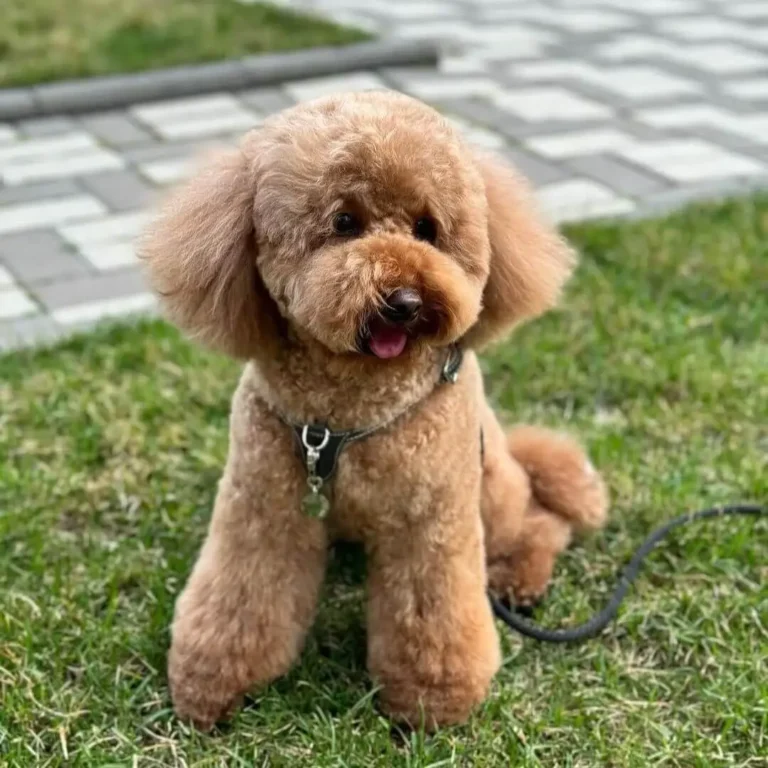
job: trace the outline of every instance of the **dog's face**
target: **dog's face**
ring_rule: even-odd
[[[143,246],[155,284],[178,323],[215,345],[239,356],[258,356],[286,325],[298,339],[311,337],[336,354],[368,355],[383,359],[400,357],[422,344],[444,345],[461,339],[470,344],[481,343],[522,318],[535,315],[551,305],[571,266],[571,252],[559,237],[539,221],[521,180],[495,160],[475,156],[444,118],[424,104],[393,92],[375,92],[335,97],[288,109],[245,137],[240,149],[222,157],[178,192]]]
[[[255,170],[254,223],[258,246],[257,266],[264,285],[288,321],[335,352],[369,354],[392,359],[418,343],[444,344],[461,338],[477,319],[491,262],[484,188],[479,171],[469,160],[451,126],[436,113],[411,100],[399,98],[397,110],[373,97],[367,101],[331,100],[279,116],[256,135],[246,151],[252,153]]]

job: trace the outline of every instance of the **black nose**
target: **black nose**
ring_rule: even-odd
[[[403,324],[413,320],[418,314],[422,306],[422,300],[418,292],[413,289],[399,289],[394,292],[386,299],[386,303],[381,312],[382,316],[391,322]]]

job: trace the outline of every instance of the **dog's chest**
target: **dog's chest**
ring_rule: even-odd
[[[391,428],[348,446],[340,454],[335,474],[327,486],[332,506],[328,521],[333,537],[351,540],[365,540],[383,528],[406,528],[438,507],[452,503],[455,487],[464,483],[468,476],[480,476],[480,420],[474,388],[466,384],[443,388],[416,414]]]

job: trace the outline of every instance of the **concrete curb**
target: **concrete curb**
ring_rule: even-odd
[[[330,48],[318,48],[280,54],[269,54],[209,64],[184,66],[133,74],[91,78],[47,84],[25,88],[0,89],[0,120],[10,121],[62,114],[68,115],[119,108],[136,103],[198,95],[222,90],[233,91],[272,85],[287,81],[342,74],[354,71],[405,66],[434,66],[438,60],[439,47],[434,41],[416,40],[373,42]]]

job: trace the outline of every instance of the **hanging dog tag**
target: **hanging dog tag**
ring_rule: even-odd
[[[316,472],[317,463],[320,457],[320,451],[326,447],[330,439],[330,432],[326,429],[323,437],[320,443],[316,445],[311,444],[308,439],[308,428],[306,425],[302,432],[302,442],[306,450],[307,485],[310,491],[302,498],[301,505],[302,511],[306,516],[318,519],[322,519],[326,517],[330,509],[330,501],[320,492],[324,481]]]
[[[326,496],[319,492],[310,490],[302,499],[301,503],[302,511],[306,516],[319,519],[325,518],[330,510],[330,503]]]

